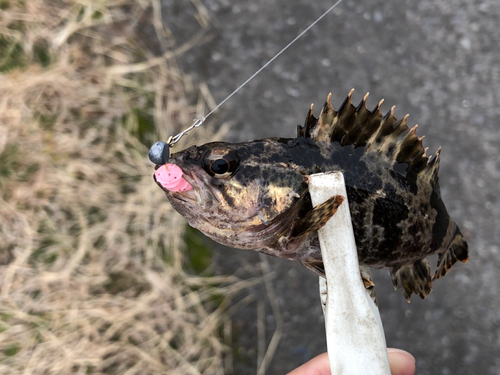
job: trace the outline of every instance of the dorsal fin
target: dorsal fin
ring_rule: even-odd
[[[423,173],[428,180],[434,185],[434,189],[440,194],[440,189],[438,173],[439,172],[440,156],[441,148],[440,146],[433,157],[428,158],[427,165]]]
[[[314,117],[312,104],[305,119],[304,126],[298,126],[296,136],[310,138],[317,141],[338,142],[343,146],[350,145],[357,147],[365,147],[365,152],[373,152],[386,155],[388,159],[398,163],[404,163],[408,165],[407,170],[417,174],[424,170],[437,182],[437,173],[439,154],[439,149],[435,157],[429,159],[422,145],[423,138],[416,135],[417,125],[410,129],[407,123],[408,114],[399,121],[394,115],[394,106],[383,116],[381,111],[382,99],[372,111],[367,108],[366,103],[369,94],[367,93],[357,107],[353,105],[351,100],[353,88],[337,111],[331,106],[331,94],[329,94],[318,118]]]

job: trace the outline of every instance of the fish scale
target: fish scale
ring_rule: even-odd
[[[182,177],[191,188],[183,191],[169,190],[167,182],[155,180],[165,192],[173,207],[188,220],[189,224],[221,244],[237,248],[254,250],[267,254],[297,261],[320,275],[324,273],[317,232],[336,211],[344,197],[331,197],[326,204],[313,207],[308,190],[308,179],[312,174],[331,171],[341,171],[344,176],[360,264],[390,270],[395,288],[399,286],[408,302],[413,292],[424,299],[432,290],[432,280],[444,276],[456,261],[466,262],[468,258],[468,247],[458,227],[448,214],[441,198],[438,177],[440,149],[430,159],[422,145],[423,138],[416,135],[417,125],[410,129],[407,124],[408,115],[398,121],[394,115],[394,106],[384,116],[381,111],[383,100],[371,111],[366,107],[367,93],[357,107],[351,103],[352,90],[337,111],[332,107],[330,93],[318,117],[314,117],[312,104],[303,125],[297,127],[297,138],[271,138],[240,143],[212,142],[176,153],[164,161],[165,150],[156,144],[152,149],[159,157],[151,157],[157,168],[176,166],[182,170]],[[432,278],[426,256],[438,253],[438,266]],[[365,279],[365,286],[372,282]]]

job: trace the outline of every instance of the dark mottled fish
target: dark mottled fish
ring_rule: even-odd
[[[413,292],[424,299],[432,290],[432,280],[444,276],[457,260],[466,262],[468,258],[468,247],[457,225],[451,220],[441,199],[438,179],[439,151],[429,159],[415,128],[408,129],[406,118],[397,121],[392,108],[384,117],[380,111],[381,101],[372,112],[366,108],[367,95],[356,108],[351,102],[352,91],[337,112],[332,108],[329,96],[318,118],[314,117],[311,106],[303,126],[298,126],[297,138],[272,138],[235,144],[218,142],[192,147],[171,156],[166,167],[174,165],[191,188],[183,191],[170,191],[157,181],[174,207],[191,225],[219,243],[238,248],[255,250],[271,255],[296,261],[323,276],[324,272],[317,232],[334,213],[342,201],[341,197],[334,197],[313,209],[308,190],[308,175],[326,171],[341,171],[344,175],[360,263],[371,267],[390,269],[395,287],[400,286],[407,301]],[[437,269],[432,278],[426,256],[438,253]]]

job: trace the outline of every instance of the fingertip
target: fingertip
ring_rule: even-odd
[[[388,348],[388,354],[391,372],[391,375],[414,375],[416,369],[415,362],[415,358],[409,353],[403,350],[399,349],[392,348]]]
[[[286,375],[304,375],[308,374],[321,375],[331,375],[329,363],[328,354],[324,353],[317,356],[308,362],[297,368],[291,372]]]

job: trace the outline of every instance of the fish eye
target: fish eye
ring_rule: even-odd
[[[206,172],[212,176],[218,178],[228,178],[232,176],[237,169],[239,165],[239,158],[235,151],[230,150],[226,152],[212,152],[207,153],[203,159],[202,165]]]

